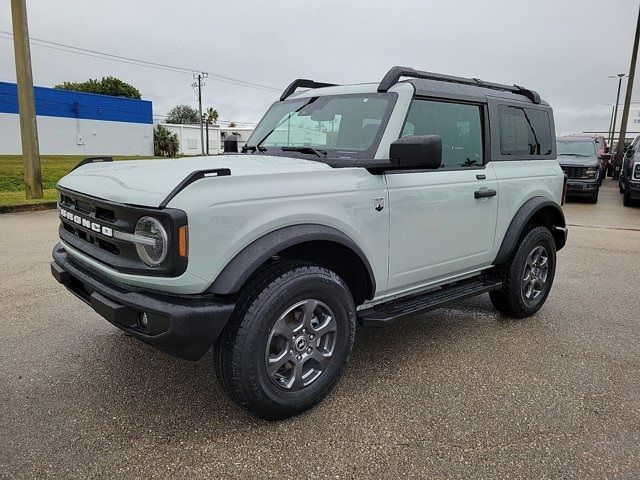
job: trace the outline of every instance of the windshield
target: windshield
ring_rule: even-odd
[[[247,142],[245,149],[256,147],[271,154],[289,154],[293,151],[311,156],[343,159],[362,158],[373,158],[378,143],[395,102],[396,93],[372,93],[345,95],[323,96],[293,99],[275,103],[266,113]]]
[[[557,155],[564,155],[587,156],[595,156],[596,154],[595,146],[593,141],[568,141],[558,140],[557,143]]]

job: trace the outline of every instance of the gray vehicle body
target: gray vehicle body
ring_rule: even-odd
[[[254,273],[274,258],[291,257],[330,267],[345,279],[360,310],[483,274],[508,259],[527,223],[546,225],[553,233],[558,250],[564,245],[567,232],[561,208],[564,175],[556,159],[552,109],[543,101],[534,101],[522,94],[484,86],[426,79],[412,79],[393,84],[384,94],[392,98],[392,108],[382,121],[371,158],[319,161],[311,155],[295,153],[286,156],[257,153],[168,160],[92,163],[81,166],[60,180],[61,242],[55,249],[52,267],[57,279],[120,328],[168,352],[189,359],[198,359],[215,340],[234,308],[234,297]],[[436,170],[407,170],[388,168],[390,145],[406,131],[409,108],[418,100],[476,107],[481,118],[482,162],[467,168],[444,168]],[[169,243],[175,243],[177,225],[189,225],[189,259],[161,270],[148,269],[133,258],[123,261],[122,252],[132,251],[126,242],[85,229],[84,221],[131,234],[135,217],[161,215],[169,231]],[[509,108],[548,118],[550,147],[545,152],[513,154],[504,152],[504,143],[510,141],[501,130],[501,112]],[[379,84],[321,87],[292,94],[291,98],[351,95],[381,95]],[[152,334],[135,322],[142,311],[149,311],[154,330]],[[101,249],[101,242],[115,244],[116,250]],[[114,217],[99,217],[102,211],[116,212]],[[194,172],[213,172],[194,179]],[[220,314],[206,317],[209,308]],[[178,348],[171,342],[178,335]],[[463,148],[446,144],[452,150]]]

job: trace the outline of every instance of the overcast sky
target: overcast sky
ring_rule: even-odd
[[[282,90],[292,79],[300,77],[335,83],[378,81],[390,66],[397,65],[524,86],[537,90],[554,108],[557,131],[561,134],[591,130],[607,130],[618,81],[606,76],[628,71],[639,0],[437,0],[352,0],[253,0],[213,2],[149,0],[59,0],[27,1],[31,37],[144,60],[212,72]],[[143,98],[153,101],[154,114],[161,115],[178,102],[197,106],[190,75],[83,56],[32,45],[34,83],[47,86],[67,80],[79,81],[113,74],[140,89]],[[278,96],[276,92],[223,83],[209,77],[204,88],[204,105],[216,107],[222,120],[255,122]],[[0,81],[15,81],[14,55],[11,41],[0,37]],[[9,0],[0,1],[0,30],[12,31]]]

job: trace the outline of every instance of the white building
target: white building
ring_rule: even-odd
[[[152,103],[148,101],[39,87],[34,87],[40,153],[58,155],[153,155]],[[0,154],[22,154],[16,83],[0,82]]]
[[[170,124],[160,123],[166,128],[177,135],[179,142],[179,155],[202,155],[200,129],[200,125],[194,125]],[[253,132],[253,128],[239,127],[221,127],[217,125],[209,125],[209,154],[213,155],[218,154],[223,152],[223,137],[232,134],[239,136],[239,148],[246,144],[247,140]],[[206,147],[206,128],[203,125],[205,141],[205,149]]]

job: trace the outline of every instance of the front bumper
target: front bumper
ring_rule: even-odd
[[[567,182],[567,195],[585,195],[592,196],[599,187],[601,183],[600,179],[586,180],[575,180],[569,179]]]
[[[628,188],[629,192],[629,195],[631,199],[636,200],[640,199],[640,182],[636,181],[627,181],[626,184],[625,188]]]
[[[214,343],[226,324],[234,308],[234,304],[212,295],[173,295],[157,293],[113,283],[97,275],[73,261],[59,242],[54,248],[51,266],[52,275],[70,291],[116,327],[137,338],[156,347],[164,352],[177,357],[194,361],[200,359]],[[143,326],[142,313],[146,313],[147,324]]]

